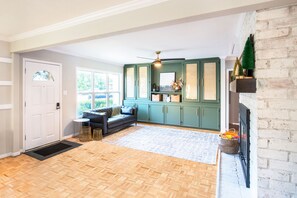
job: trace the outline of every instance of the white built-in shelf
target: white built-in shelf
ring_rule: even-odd
[[[12,63],[12,59],[10,58],[0,57],[0,62],[5,63]]]
[[[0,86],[8,86],[13,85],[13,82],[11,81],[0,81]]]
[[[0,106],[0,110],[5,110],[12,109],[12,104],[1,104]]]

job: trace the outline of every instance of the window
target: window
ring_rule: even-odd
[[[77,114],[78,116],[82,115],[83,111],[90,109],[111,106],[115,106],[120,105],[120,74],[113,74],[105,73],[97,71],[90,71],[81,69],[77,69]]]
[[[51,73],[47,71],[43,70],[36,72],[33,76],[33,81],[54,81],[54,79]]]

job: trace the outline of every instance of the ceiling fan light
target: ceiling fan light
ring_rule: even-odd
[[[161,67],[162,65],[161,61],[159,60],[157,60],[153,62],[153,65],[156,67]]]

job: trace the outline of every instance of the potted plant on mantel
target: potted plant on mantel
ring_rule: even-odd
[[[255,93],[256,91],[256,80],[253,76],[253,72],[255,67],[254,43],[253,35],[251,34],[248,38],[245,44],[244,50],[240,57],[236,59],[233,71],[231,77],[230,90],[237,93]],[[240,61],[242,57],[242,63],[241,65]],[[245,70],[243,73],[243,69]],[[240,80],[235,80],[238,79]]]
[[[248,38],[245,44],[245,45],[242,57],[242,66],[244,70],[245,68],[245,76],[249,77],[253,77],[253,72],[255,68],[255,63],[254,46],[254,41],[252,33]]]

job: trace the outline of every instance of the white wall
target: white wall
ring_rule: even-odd
[[[257,141],[258,137],[257,120],[257,101],[256,94],[254,93],[240,93],[239,98],[239,102],[243,104],[248,108],[249,108],[251,112],[250,117],[250,185],[252,196],[253,197],[257,197],[258,191],[257,193],[258,187],[258,174],[257,167],[258,169],[257,150],[258,143]],[[239,43],[239,51],[242,52],[246,41],[249,35],[255,33],[255,31],[256,19],[255,21],[256,12],[250,12],[248,13],[247,13],[243,21],[242,28],[240,32]]]
[[[20,59],[21,57],[21,65],[23,58],[28,58],[46,61],[53,62],[62,63],[62,90],[67,90],[67,95],[63,95],[62,102],[62,109],[63,113],[62,120],[62,125],[63,135],[65,136],[73,134],[73,125],[72,120],[76,118],[76,67],[95,69],[108,72],[112,72],[123,73],[123,66],[116,66],[105,63],[100,62],[72,56],[45,50],[39,50],[41,51],[30,52],[21,54]]]
[[[225,116],[226,118],[225,123],[226,129],[229,129],[229,122],[230,124],[229,117],[229,86],[229,78],[230,78],[229,74],[228,74],[230,70],[234,70],[233,69],[235,62],[234,58],[230,59],[226,59],[225,64],[225,71],[221,71],[224,72],[225,78],[226,83],[224,89],[221,91],[225,90],[225,103],[226,109]]]

